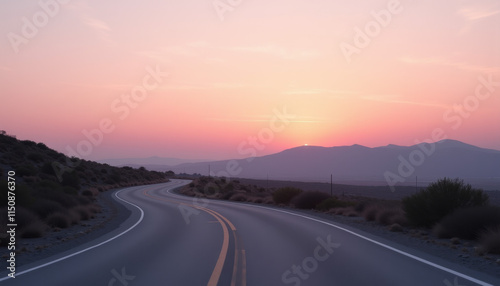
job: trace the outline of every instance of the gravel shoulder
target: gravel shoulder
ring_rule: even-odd
[[[101,207],[101,212],[96,214],[94,218],[84,221],[65,229],[54,230],[46,232],[43,237],[26,239],[19,238],[16,249],[16,267],[20,267],[36,261],[44,259],[54,255],[71,249],[100,237],[101,236],[112,231],[117,228],[130,216],[131,212],[122,205],[114,200],[111,196],[119,189],[106,191],[98,195],[97,202]],[[7,259],[10,252],[6,248],[2,248],[0,255],[3,259]]]

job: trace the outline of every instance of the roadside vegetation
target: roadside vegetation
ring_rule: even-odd
[[[444,178],[432,183],[426,188],[399,201],[355,196],[331,196],[327,193],[316,191],[306,191],[292,186],[276,188],[265,188],[254,185],[246,185],[235,179],[212,177],[199,177],[180,191],[185,195],[242,202],[270,204],[285,207],[301,209],[307,209],[339,216],[356,218],[386,227],[389,231],[406,233],[414,237],[418,237],[430,242],[442,239],[449,239],[448,246],[456,248],[462,239],[465,245],[473,244],[477,255],[492,254],[500,254],[500,208],[496,206],[490,206],[488,195],[480,189],[475,189],[461,180]]]
[[[13,170],[16,184],[15,193],[15,218],[18,225],[17,233],[20,238],[34,238],[43,236],[45,232],[67,228],[92,218],[102,211],[96,199],[100,193],[114,188],[167,181],[167,174],[153,171],[148,171],[144,168],[135,169],[128,167],[120,168],[85,160],[74,158],[69,158],[63,154],[49,148],[44,144],[26,140],[19,140],[3,131],[0,134],[0,185],[5,187],[4,191],[0,192],[0,213],[5,214],[0,217],[0,245],[6,246],[7,240],[5,228],[7,224],[7,173]]]

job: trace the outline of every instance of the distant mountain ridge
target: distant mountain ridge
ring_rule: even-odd
[[[261,179],[272,179],[302,181],[329,181],[331,174],[336,182],[367,182],[375,184],[384,184],[394,182],[398,184],[411,184],[415,182],[417,175],[419,181],[428,182],[444,177],[459,178],[473,182],[480,182],[488,185],[489,189],[500,189],[500,151],[478,147],[458,141],[448,139],[433,143],[422,143],[411,146],[404,146],[390,145],[372,148],[359,145],[331,147],[307,146],[296,147],[266,156],[234,160],[228,160],[197,163],[187,163],[159,170],[170,169],[177,173],[181,172],[207,174],[209,164],[212,175]]]
[[[113,166],[128,166],[132,167],[141,166],[165,166],[163,165],[173,166],[185,163],[194,163],[208,161],[206,160],[197,160],[185,159],[173,158],[153,156],[152,157],[142,158],[128,158],[106,159],[100,160],[97,162],[107,164]]]

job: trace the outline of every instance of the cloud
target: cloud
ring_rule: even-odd
[[[287,49],[273,45],[263,45],[259,46],[249,46],[229,47],[225,47],[226,50],[246,53],[261,54],[268,55],[278,57],[283,59],[296,60],[300,60],[317,58],[320,54],[314,50],[293,50]]]
[[[282,92],[282,94],[287,95],[327,95],[335,97],[343,98],[346,95],[350,95],[359,94],[359,92],[346,90],[339,90],[319,89],[301,89],[297,90],[293,90],[287,91]]]
[[[9,67],[5,66],[0,66],[0,71],[11,71],[13,70]]]
[[[84,24],[100,32],[109,32],[112,30],[111,29],[107,23],[101,20],[87,16],[82,16],[82,20]]]
[[[361,99],[372,101],[373,101],[398,104],[413,105],[432,107],[441,108],[445,109],[450,107],[449,106],[432,102],[419,102],[404,100],[398,100],[399,96],[395,95],[385,95],[369,94],[367,95],[361,96]]]
[[[465,62],[454,61],[444,58],[426,58],[404,57],[399,58],[400,61],[408,64],[423,65],[436,65],[447,66],[467,71],[483,73],[495,73],[500,72],[500,67],[483,66],[479,65],[470,64]]]
[[[206,84],[202,83],[180,82],[173,82],[168,85],[164,87],[160,87],[160,89],[166,90],[189,91],[194,90],[198,90],[231,89],[240,89],[244,88],[255,87],[256,86],[250,86],[245,84],[237,83],[212,83]]]
[[[482,7],[463,7],[465,8],[460,8],[457,13],[464,18],[469,21],[473,21],[482,19],[494,16],[500,13],[500,9],[494,9]]]
[[[465,20],[464,26],[460,29],[459,34],[465,34],[471,32],[473,27],[478,21],[495,16],[500,15],[500,8],[498,3],[492,2],[489,5],[484,3],[480,4],[475,2],[474,6],[470,6],[472,5],[459,7],[457,11],[457,15],[458,15]]]
[[[226,62],[228,61],[220,56],[208,56],[201,58],[205,55],[209,55],[211,51],[219,54],[224,54],[229,52],[236,53],[259,54],[290,60],[304,60],[316,58],[320,56],[319,52],[312,50],[302,49],[304,50],[293,50],[273,45],[247,46],[216,46],[204,41],[197,41],[193,42],[189,42],[181,45],[175,45],[158,48],[157,50],[142,51],[137,52],[137,54],[158,60],[167,61],[174,56],[192,57],[193,58],[198,57],[207,63],[218,64]]]
[[[257,115],[259,114],[252,116],[242,116],[238,118],[222,117],[210,117],[204,119],[206,120],[212,121],[227,122],[268,122],[271,120],[272,116],[268,115]],[[316,117],[304,116],[298,116],[294,119],[290,119],[287,121],[294,123],[318,123],[327,121],[329,120],[321,119]]]

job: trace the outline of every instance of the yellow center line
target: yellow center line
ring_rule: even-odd
[[[206,212],[216,218],[217,222],[219,222],[223,231],[223,241],[221,250],[217,261],[211,276],[207,285],[210,286],[216,286],[221,276],[225,260],[227,256],[229,245],[229,232],[226,223],[232,230],[235,242],[235,254],[233,271],[232,276],[231,286],[239,285],[246,286],[246,262],[245,251],[241,248],[242,255],[241,262],[242,266],[240,279],[240,283],[236,285],[237,279],[238,265],[240,260],[239,253],[239,240],[236,234],[236,228],[226,217],[213,210],[198,206],[181,202],[154,196],[148,193],[149,190],[143,190],[144,195],[154,199],[183,205],[195,208]],[[214,220],[209,222],[215,222]]]

